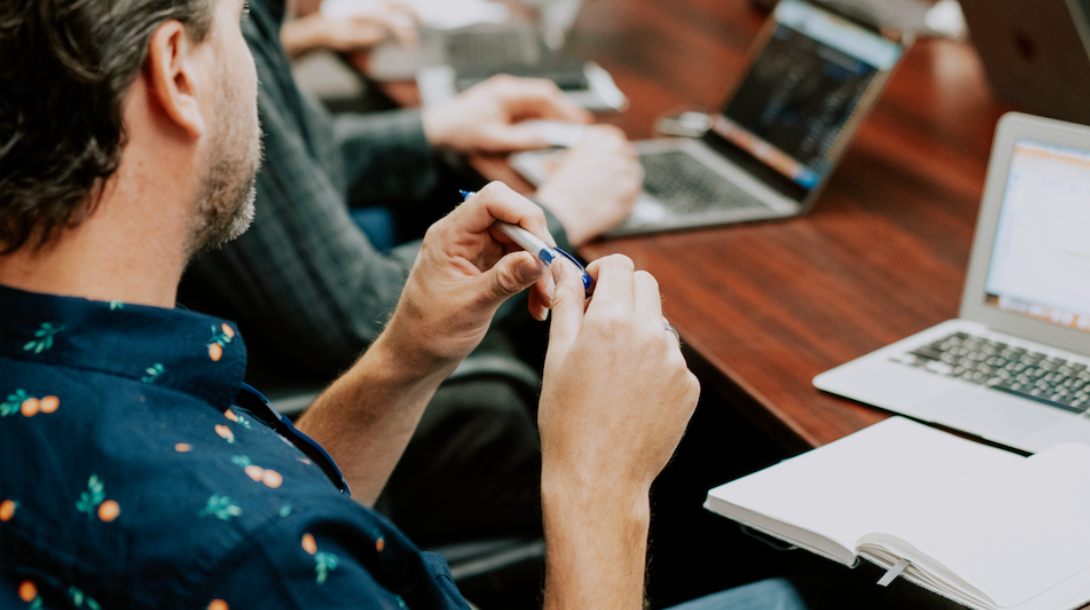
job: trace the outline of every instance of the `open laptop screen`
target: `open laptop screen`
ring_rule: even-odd
[[[1090,331],[1090,241],[1085,228],[1090,227],[1090,151],[1020,139],[1014,145],[985,284],[985,303],[1008,312],[1067,327]]]
[[[820,184],[832,169],[854,131],[853,118],[865,113],[887,76],[902,54],[903,46],[859,25],[799,0],[782,0],[776,7],[767,41],[713,124],[714,132],[786,177],[807,192]]]

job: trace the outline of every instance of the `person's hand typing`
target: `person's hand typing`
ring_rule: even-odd
[[[356,52],[365,51],[381,42],[390,34],[403,46],[414,47],[419,43],[415,14],[409,6],[398,2],[390,2],[367,11],[340,18],[330,18],[317,11],[285,23],[281,30],[281,41],[288,57],[297,57],[315,49],[325,49],[336,52]]]
[[[589,113],[568,100],[554,83],[548,80],[519,78],[500,74],[467,90],[445,104],[425,110],[423,116],[425,134],[431,144],[464,152],[506,152],[548,147],[548,143],[542,136],[539,127],[523,123],[532,119],[545,119],[588,124],[592,118]]]
[[[564,226],[571,244],[578,247],[613,227],[629,214],[642,188],[643,173],[634,148],[621,131],[611,126],[595,125],[586,128],[579,143],[566,152],[560,165],[538,189],[536,199],[554,213]]]

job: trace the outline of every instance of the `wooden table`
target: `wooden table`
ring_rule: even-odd
[[[977,55],[968,43],[923,38],[908,52],[810,214],[796,219],[601,241],[585,246],[580,253],[591,259],[618,251],[660,280],[665,313],[684,340],[691,367],[701,376],[705,392],[714,391],[741,409],[787,451],[796,452],[825,444],[887,417],[883,412],[817,391],[810,381],[817,374],[956,315],[994,128],[1000,116],[1011,108],[993,99]],[[625,112],[599,118],[622,128],[633,140],[652,137],[655,118],[678,109],[717,110],[745,64],[747,50],[766,17],[742,0],[586,0],[569,42],[571,50],[607,68],[632,103]],[[482,173],[530,193],[531,188],[500,157],[473,160]],[[386,89],[403,104],[413,105],[415,86],[393,84]]]
[[[957,315],[994,128],[1002,113],[1014,108],[993,99],[977,55],[968,43],[924,38],[905,57],[811,213],[795,219],[601,241],[580,250],[589,260],[620,251],[657,277],[664,297],[664,312],[683,338],[690,365],[701,379],[704,392],[716,392],[755,422],[789,454],[833,441],[887,417],[882,411],[817,391],[811,383],[815,375]],[[716,110],[745,65],[746,51],[766,18],[743,0],[587,0],[570,42],[572,49],[606,68],[632,103],[624,113],[599,117],[622,128],[632,139],[651,138],[655,118],[678,109]],[[485,175],[528,192],[532,190],[500,157],[474,159],[474,165]],[[412,87],[394,87],[397,99],[411,104],[416,93]],[[659,548],[659,569],[668,562]]]
[[[693,369],[701,376],[705,392],[715,391],[743,410],[787,450],[798,451],[825,444],[887,417],[883,412],[820,392],[810,383],[814,375],[956,315],[995,124],[1009,107],[992,98],[980,62],[970,44],[928,38],[917,42],[902,62],[811,213],[791,220],[602,241],[585,247],[581,253],[591,259],[615,252],[626,254],[660,281],[665,314],[680,332]],[[745,63],[745,54],[765,17],[740,0],[587,0],[571,41],[572,49],[604,66],[632,102],[627,112],[602,118],[621,127],[633,139],[651,137],[655,118],[677,108],[717,109]],[[478,161],[487,174],[527,188],[500,159]]]

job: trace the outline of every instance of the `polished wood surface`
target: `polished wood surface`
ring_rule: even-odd
[[[810,214],[795,219],[599,241],[580,251],[589,260],[619,251],[659,279],[666,314],[684,341],[690,364],[701,378],[705,392],[717,392],[746,413],[789,452],[823,445],[887,417],[882,411],[819,392],[811,383],[815,375],[956,315],[994,129],[999,117],[1011,108],[992,97],[976,52],[967,42],[921,38],[905,56]],[[598,117],[621,128],[632,140],[652,137],[656,118],[681,109],[717,110],[745,66],[748,48],[767,16],[743,0],[586,0],[567,48],[605,67],[631,102],[625,111]],[[486,177],[502,180],[528,193],[532,190],[500,157],[474,159],[474,163]],[[418,103],[414,85],[388,82],[386,92],[405,106]]]
[[[820,392],[810,381],[817,374],[956,315],[994,128],[1002,112],[1012,109],[992,99],[978,58],[969,44],[945,40],[919,39],[896,71],[811,213],[797,219],[603,241],[586,246],[581,253],[591,259],[615,252],[626,254],[660,281],[665,314],[678,329],[706,391],[720,392],[790,450],[801,450],[827,443],[887,417],[883,412]],[[765,18],[741,0],[588,0],[577,24],[570,48],[604,66],[632,102],[625,112],[602,119],[619,126],[633,139],[651,137],[655,118],[679,108],[716,109],[745,64],[747,49]],[[493,162],[489,170],[502,175],[502,164]]]

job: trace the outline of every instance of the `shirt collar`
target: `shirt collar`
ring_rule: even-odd
[[[228,321],[188,311],[35,293],[0,285],[0,357],[103,373],[169,388],[188,394],[222,409],[229,407],[241,387],[246,365],[246,349],[236,326]]]

